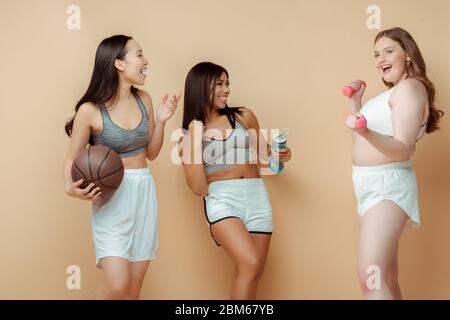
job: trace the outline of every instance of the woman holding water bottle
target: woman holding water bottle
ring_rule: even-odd
[[[229,107],[226,102],[230,93],[228,72],[221,66],[208,62],[203,62],[194,66],[188,73],[185,84],[183,126],[186,131],[179,144],[179,149],[187,183],[195,194],[204,197],[205,215],[210,227],[211,234],[217,245],[221,246],[234,263],[235,267],[231,291],[230,299],[255,299],[259,280],[264,268],[272,232],[272,211],[268,195],[260,173],[261,164],[259,156],[261,153],[265,159],[271,151],[266,142],[260,137],[258,120],[250,109],[242,107]],[[289,148],[280,149],[278,153],[273,151],[272,156],[283,162],[290,161],[291,153]]]

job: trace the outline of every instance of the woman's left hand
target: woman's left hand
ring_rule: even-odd
[[[162,99],[160,104],[157,110],[156,117],[157,121],[160,122],[164,123],[173,116],[174,113],[177,107],[177,104],[181,96],[181,94],[177,95],[173,95],[171,99],[169,101],[169,96],[167,93]]]
[[[273,150],[271,151],[271,155],[272,157],[277,158],[282,162],[288,162],[291,158],[291,149],[289,148],[283,148],[285,149],[280,149],[277,151]]]
[[[346,119],[346,124],[348,128],[358,133],[363,133],[361,132],[367,131],[367,121],[363,115],[358,113],[357,113],[349,115]]]

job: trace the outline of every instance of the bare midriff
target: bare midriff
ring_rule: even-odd
[[[238,179],[261,178],[261,176],[259,172],[256,164],[237,164],[232,166],[207,175],[206,179],[208,185],[212,182],[221,180]]]

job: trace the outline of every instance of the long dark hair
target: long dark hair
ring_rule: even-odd
[[[201,62],[196,65],[188,72],[185,83],[183,120],[182,128],[187,130],[191,121],[195,119],[201,121],[205,126],[206,116],[207,112],[211,111],[213,107],[213,103],[215,95],[216,82],[224,72],[229,79],[229,75],[227,70],[221,66],[210,62]],[[226,115],[233,128],[235,128],[236,114],[242,115],[242,112],[239,107],[229,107],[228,105],[223,109],[219,110],[219,114]]]
[[[398,43],[408,55],[411,59],[406,64],[406,70],[408,78],[418,79],[425,87],[428,95],[429,111],[429,116],[427,121],[426,132],[429,133],[439,129],[438,125],[440,118],[444,115],[443,111],[437,109],[434,104],[435,94],[435,89],[433,83],[428,78],[426,72],[426,64],[419,48],[412,36],[405,30],[396,26],[395,28],[384,30],[378,33],[373,43],[375,43],[384,36]],[[392,88],[395,84],[387,82],[383,79],[386,86]]]
[[[118,59],[123,60],[127,52],[125,47],[128,41],[132,39],[132,36],[119,35],[115,35],[103,40],[97,47],[94,66],[90,82],[88,88],[85,93],[75,106],[75,114],[83,103],[92,102],[97,105],[103,104],[115,96],[117,92],[119,83],[119,78],[118,73],[115,67],[115,60]],[[71,136],[75,115],[65,125],[65,131],[68,136]],[[94,145],[92,135],[89,137],[89,144]],[[132,93],[136,93],[138,89],[131,87]]]

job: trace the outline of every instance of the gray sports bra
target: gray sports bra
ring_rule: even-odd
[[[121,128],[114,123],[110,117],[105,105],[101,103],[100,108],[102,118],[103,128],[99,135],[93,135],[94,144],[107,146],[114,150],[121,158],[130,157],[145,152],[148,141],[148,115],[145,106],[140,98],[137,94],[134,94],[141,112],[142,116],[140,124],[135,128],[130,130]]]
[[[236,119],[235,123],[235,127],[229,137],[223,140],[211,138],[212,137],[203,137],[202,145],[203,151],[203,163],[207,175],[232,166],[236,164],[256,163],[256,158],[253,151],[250,148],[250,137],[244,125],[240,121]]]

